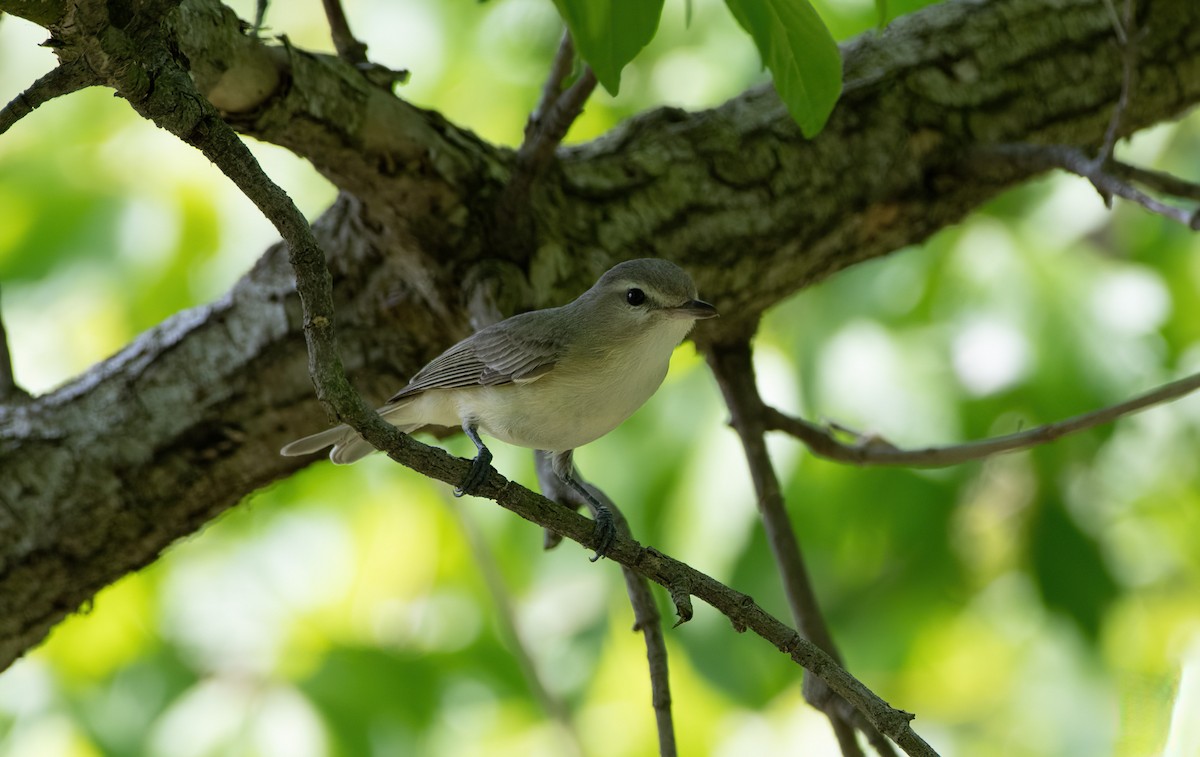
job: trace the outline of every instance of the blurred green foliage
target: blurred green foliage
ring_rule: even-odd
[[[0,756],[571,755],[653,755],[655,742],[644,656],[615,566],[590,564],[574,544],[543,554],[537,529],[482,501],[454,501],[445,489],[376,458],[348,469],[321,465],[257,494],[149,568],[114,585],[0,678]],[[852,670],[888,700],[919,715],[917,729],[947,755],[1196,755],[1200,734],[1186,707],[1200,694],[1200,399],[1190,398],[1044,448],[943,471],[857,469],[816,460],[788,438],[769,440],[801,542],[836,638]],[[1124,204],[1109,213],[1085,183],[1051,176],[1009,194],[923,246],[853,268],[773,309],[755,343],[759,383],[769,401],[810,418],[829,417],[908,447],[1008,433],[1114,402],[1200,367],[1200,248],[1194,234]],[[43,392],[107,356],[168,314],[220,295],[275,238],[268,225],[205,160],[141,121],[106,92],[87,92],[51,103],[0,139],[0,287],[19,380]],[[782,618],[788,612],[763,538],[740,450],[703,361],[685,344],[662,391],[627,424],[579,454],[581,468],[621,504],[642,539],[749,593]],[[402,3],[347,2],[348,16],[380,62],[414,70],[403,95],[502,143],[516,142],[562,31],[550,0]],[[837,753],[826,724],[801,702],[797,670],[767,645],[700,605],[694,622],[668,632],[676,716],[683,754]],[[655,103],[704,108],[760,80],[758,53],[720,3],[671,1],[654,40],[625,71],[619,97],[597,93],[571,137],[585,140]],[[548,690],[568,707],[574,738],[546,714],[514,657],[461,519],[480,529],[507,588],[521,635]],[[1134,162],[1199,176],[1200,118],[1143,133],[1119,151]],[[0,97],[9,98],[50,65],[37,29],[8,17],[0,25]],[[334,191],[281,149],[252,145],[269,170],[312,216],[328,204]],[[300,46],[329,49],[316,5],[275,4],[267,23]],[[877,25],[877,2],[816,4],[839,39]],[[532,465],[523,450],[496,449],[499,469],[532,484]],[[890,1],[886,12],[900,15],[923,3]],[[467,455],[469,442],[451,438],[446,446]]]

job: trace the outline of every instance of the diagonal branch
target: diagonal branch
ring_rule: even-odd
[[[1200,389],[1200,374],[1193,374],[1118,404],[1092,411],[1059,421],[1004,436],[958,445],[905,450],[875,436],[858,434],[853,443],[845,443],[837,438],[836,432],[846,430],[838,426],[823,426],[790,416],[766,406],[764,420],[767,429],[783,431],[794,436],[806,445],[817,456],[840,462],[863,466],[900,466],[930,468],[951,466],[982,459],[998,454],[1026,449],[1051,442],[1068,435],[1104,424],[1151,407],[1177,399]]]
[[[90,74],[81,60],[60,65],[38,79],[27,89],[18,95],[0,110],[0,134],[4,133],[18,121],[33,112],[36,108],[53,99],[99,83]]]
[[[319,400],[336,416],[396,461],[442,481],[459,481],[469,464],[413,440],[384,421],[349,384],[340,357],[335,329],[331,277],[324,255],[303,215],[282,189],[265,174],[249,150],[204,97],[171,51],[178,49],[160,36],[131,37],[123,30],[107,24],[107,7],[89,2],[80,11],[79,22],[102,24],[103,32],[80,42],[108,66],[102,73],[137,112],[199,150],[224,172],[276,227],[286,243],[301,302],[310,373]],[[737,628],[750,628],[823,680],[912,755],[932,755],[934,750],[910,729],[911,715],[894,709],[841,668],[831,657],[761,609],[750,597],[734,591],[686,565],[619,535],[608,556],[668,588],[681,611],[690,612],[689,596],[697,596],[725,613]],[[572,511],[535,494],[492,471],[477,491],[536,523],[590,546],[596,540],[592,522]]]
[[[704,351],[731,414],[731,422],[741,441],[758,498],[758,504],[764,527],[794,619],[800,632],[841,664],[840,656],[823,616],[791,522],[788,516],[777,476],[768,454],[765,441],[767,409],[757,391],[749,341],[740,340],[732,344],[705,344]],[[807,675],[804,681],[804,695],[807,701],[829,718],[844,755],[851,757],[863,754],[853,734],[856,727],[862,730],[881,755],[894,755],[891,745],[841,698],[833,695],[823,681]]]

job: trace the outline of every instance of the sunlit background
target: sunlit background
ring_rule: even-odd
[[[375,457],[348,469],[322,464],[256,495],[146,569],[106,590],[0,678],[0,754],[21,757],[115,756],[656,755],[643,648],[615,564],[591,564],[576,544],[543,554],[538,530],[483,500],[453,500],[447,489]],[[943,471],[863,470],[817,461],[787,438],[770,440],[819,593],[851,670],[896,706],[917,713],[916,729],[946,755],[1200,755],[1200,399],[1192,397],[1048,447]],[[925,246],[854,268],[772,310],[755,346],[762,391],[783,409],[877,433],[903,446],[953,442],[1013,431],[1115,402],[1200,368],[1200,245],[1188,231],[1121,204],[1110,213],[1085,182],[1053,176],[1005,196]],[[36,393],[52,390],[176,311],[220,296],[277,235],[206,159],[140,119],[108,91],[93,90],[50,103],[0,138],[0,289],[19,382]],[[741,453],[704,363],[685,344],[662,391],[625,426],[579,453],[581,468],[623,506],[638,537],[752,595],[780,617],[789,617],[759,524]],[[550,0],[345,1],[350,22],[378,62],[413,71],[400,95],[500,143],[516,143],[562,31]],[[683,755],[838,754],[825,720],[802,703],[797,669],[767,644],[699,605],[695,621],[667,633],[677,730]],[[647,106],[713,106],[763,78],[755,49],[716,0],[669,0],[657,40],[626,72],[620,97],[597,93],[572,135],[585,140]],[[7,101],[54,64],[40,29],[11,16],[0,21],[0,99]],[[1130,160],[1200,179],[1200,118],[1150,130],[1119,149]],[[311,218],[331,202],[335,190],[289,152],[254,143],[255,154]],[[330,50],[319,1],[273,4],[266,25],[301,47]],[[840,39],[876,24],[874,0],[818,4]],[[495,445],[499,470],[533,484],[528,453]],[[235,3],[251,19],[253,2]]]

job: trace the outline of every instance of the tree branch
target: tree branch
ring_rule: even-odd
[[[576,81],[564,88],[566,80],[575,64],[575,50],[569,31],[564,30],[563,36],[546,81],[539,102],[530,115],[525,128],[524,140],[517,154],[518,171],[529,175],[529,180],[537,176],[545,166],[575,120],[581,112],[584,104],[596,86],[597,81],[589,66],[584,65]]]
[[[1130,165],[1117,160],[1112,160],[1107,167],[1111,173],[1118,178],[1128,182],[1140,184],[1153,191],[1179,198],[1200,201],[1200,184],[1187,181],[1167,173]]]
[[[765,611],[748,596],[730,588],[686,564],[619,534],[606,557],[667,588],[678,606],[687,606],[678,599],[682,596],[695,596],[727,616],[738,630],[750,629],[829,685],[830,689],[850,702],[880,731],[892,739],[909,755],[932,755],[936,754],[910,727],[911,715],[891,707],[838,665],[830,656]],[[530,521],[590,548],[594,547],[595,530],[593,522],[567,507],[536,494],[492,471],[478,491],[478,496],[495,501],[503,507]],[[459,482],[469,469],[470,461],[452,457],[441,449],[420,444],[384,422],[367,424],[358,429],[372,444],[384,450],[394,460],[430,477],[452,484]]]
[[[1125,111],[1128,107],[1130,95],[1133,89],[1137,62],[1137,31],[1135,25],[1134,0],[1123,0],[1123,17],[1118,21],[1112,0],[1104,0],[1113,19],[1113,28],[1121,51],[1122,71],[1120,93],[1104,135],[1102,144],[1094,160],[1094,169],[1099,172],[1112,160],[1114,147],[1120,132],[1120,125]],[[1104,195],[1106,205],[1111,207],[1111,195]]]
[[[777,477],[766,448],[766,410],[757,389],[749,342],[747,338],[732,344],[704,344],[702,348],[714,374],[731,415],[731,423],[741,441],[757,496],[759,510],[770,547],[795,621],[800,632],[841,664],[841,658],[817,601],[810,576],[784,502]],[[848,757],[861,756],[862,752],[854,736],[855,727],[860,728],[881,755],[895,755],[889,743],[842,699],[833,695],[822,681],[806,675],[804,682],[804,696],[809,703],[829,718],[844,755]]]
[[[818,457],[861,466],[897,466],[927,468],[946,467],[986,458],[998,454],[1026,449],[1048,443],[1068,435],[1114,421],[1122,417],[1181,397],[1200,389],[1200,374],[1193,374],[1118,404],[1085,413],[1063,420],[1007,435],[965,444],[907,450],[898,448],[878,436],[858,434],[854,442],[848,444],[837,439],[836,432],[847,430],[835,425],[821,426],[802,419],[791,417],[773,408],[764,407],[765,428],[787,432],[800,440]]]
[[[12,361],[2,311],[0,309],[0,405],[9,403],[29,401],[30,397],[29,393],[17,384],[14,377]]]
[[[346,16],[339,0],[322,0],[326,16],[329,24],[332,40],[339,56],[353,65],[358,66],[369,63],[366,55],[367,45],[358,40],[352,33]]]
[[[523,142],[516,154],[511,173],[495,206],[496,233],[492,245],[502,257],[518,258],[537,243],[530,203],[533,186],[546,170],[571,125],[582,111],[584,104],[598,83],[590,67],[583,65],[577,80],[564,88],[565,83],[575,63],[575,50],[569,31],[565,30],[539,100],[526,123]]]
[[[978,149],[977,154],[992,159],[1025,166],[1033,170],[1059,168],[1088,180],[1107,203],[1114,194],[1136,203],[1151,212],[1177,222],[1194,231],[1200,230],[1200,212],[1178,208],[1157,200],[1097,165],[1097,161],[1078,148],[1064,145],[1003,144]]]
[[[57,97],[69,94],[99,83],[90,76],[85,66],[77,62],[60,65],[35,81],[28,89],[18,95],[0,110],[0,135],[4,133],[22,118],[28,115],[43,104]]]

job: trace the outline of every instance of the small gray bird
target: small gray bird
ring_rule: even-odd
[[[718,316],[715,307],[698,299],[692,278],[674,263],[656,259],[638,259],[617,264],[588,290],[568,305],[520,314],[483,329],[450,348],[414,375],[408,384],[377,411],[405,434],[427,425],[460,426],[479,450],[468,474],[455,492],[458,497],[473,490],[487,477],[492,455],[480,438],[479,432],[514,445],[550,452],[554,473],[588,501],[597,525],[596,560],[607,551],[616,535],[611,513],[578,482],[572,459],[573,450],[609,433],[648,400],[664,380],[673,350],[684,338],[697,320]],[[280,453],[287,456],[307,455],[332,445],[330,459],[337,464],[354,463],[375,449],[345,424],[287,444]]]

